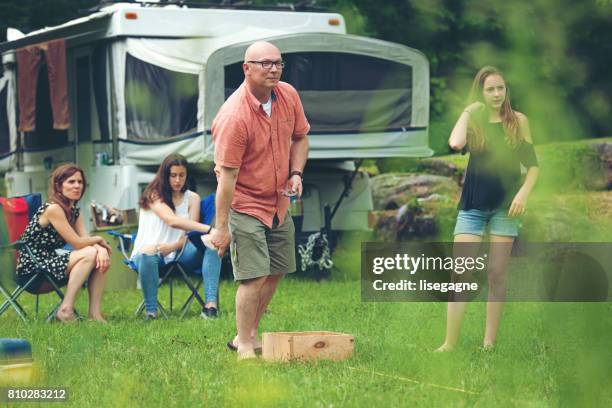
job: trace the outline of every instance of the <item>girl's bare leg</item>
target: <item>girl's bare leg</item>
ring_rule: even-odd
[[[506,284],[506,271],[513,244],[514,237],[491,235],[490,258],[488,270],[489,292],[487,306],[485,334],[483,344],[483,348],[489,348],[493,346],[495,342],[505,302]]]
[[[439,352],[452,351],[456,346],[458,342],[463,319],[467,304],[466,302],[448,302],[447,314],[446,335],[444,343],[434,351]],[[454,243],[459,245],[455,245],[454,250],[454,257],[463,256],[476,257],[479,248],[478,244],[482,242],[482,237],[478,235],[468,234],[459,234],[455,236]],[[466,243],[473,243],[476,245],[460,245]]]

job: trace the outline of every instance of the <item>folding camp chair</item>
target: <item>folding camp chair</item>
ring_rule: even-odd
[[[16,278],[15,271],[17,256],[19,251],[25,251],[34,262],[36,266],[32,276],[24,285],[17,284],[11,293],[0,281],[0,291],[6,300],[0,307],[0,316],[11,306],[23,321],[27,321],[27,314],[17,300],[24,291],[36,295],[36,312],[38,316],[39,302],[39,295],[52,292],[56,293],[60,300],[49,313],[46,320],[49,321],[54,318],[64,297],[63,293],[49,272],[44,269],[28,244],[19,240],[29,221],[41,205],[41,196],[39,192],[21,197],[7,198],[0,198],[0,237],[2,241],[0,247],[4,255],[3,262],[9,264],[13,272],[11,277]],[[50,284],[48,287],[42,286],[38,289],[32,289],[33,283],[41,277]],[[10,261],[6,256],[7,253],[14,253],[16,257],[9,257]],[[4,268],[5,272],[9,268]]]
[[[198,273],[198,277],[202,277],[198,270],[190,270],[180,261],[185,248],[184,245],[172,261],[166,263],[160,266],[158,287],[167,282],[170,290],[170,306],[169,311],[172,312],[173,308],[173,284],[174,280],[179,280],[185,283],[191,292],[189,299],[183,305],[180,310],[181,319],[187,312],[194,298],[198,301],[203,309],[205,305],[204,301],[198,292],[203,280],[199,278],[194,285],[189,276]],[[133,271],[138,274],[137,266],[130,258],[129,252],[137,235],[129,234],[123,234],[113,230],[109,230],[108,234],[118,239],[118,248],[124,256],[124,263]],[[162,316],[167,318],[169,313],[158,299],[158,307]],[[144,299],[135,311],[135,315],[141,314],[144,310]]]

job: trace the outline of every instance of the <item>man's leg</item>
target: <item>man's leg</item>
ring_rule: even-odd
[[[258,312],[261,299],[261,294],[268,277],[267,276],[241,281],[236,294],[236,322],[238,335],[235,342],[240,360],[241,359],[255,358],[254,346],[251,336]]]
[[[266,239],[266,226],[254,217],[232,211],[230,215],[230,229],[232,233],[232,242],[230,246],[233,270],[235,279],[240,282],[236,295],[236,315],[237,335],[233,342],[238,351],[239,359],[251,358],[255,357],[253,341],[251,334],[255,325],[260,303],[262,290],[266,283],[270,268],[270,261]]]
[[[278,286],[279,283],[283,276],[284,275],[271,275],[266,277],[266,280],[262,288],[260,295],[260,301],[257,309],[257,313],[255,317],[254,324],[251,333],[251,337],[255,348],[261,347],[261,343],[257,339],[259,323]]]
[[[294,237],[295,231],[291,216],[288,212],[282,225],[275,225],[270,229],[266,229],[265,234],[267,249],[269,254],[270,270],[272,274],[267,277],[261,288],[259,301],[256,313],[251,330],[251,339],[255,348],[261,347],[261,343],[257,339],[259,324],[271,300],[275,293],[279,283],[283,276],[287,273],[291,273],[296,270]]]

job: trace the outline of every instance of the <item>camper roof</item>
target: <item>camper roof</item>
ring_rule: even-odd
[[[22,38],[0,44],[0,53],[26,46],[60,38],[66,39],[71,46],[93,41],[121,37],[180,38],[190,37],[194,38],[203,37],[212,38],[240,32],[247,27],[251,30],[259,28],[263,31],[281,34],[288,34],[293,32],[334,33],[342,34],[346,33],[345,23],[342,15],[334,13],[257,10],[200,8],[172,5],[148,7],[144,4],[132,3],[118,3],[103,8],[99,11],[84,17],[73,20],[58,26],[48,27],[28,33]]]

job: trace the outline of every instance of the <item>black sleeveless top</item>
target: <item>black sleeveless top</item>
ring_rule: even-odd
[[[508,209],[521,184],[521,173],[520,164],[523,164],[526,168],[539,166],[532,143],[522,140],[516,148],[512,148],[506,141],[502,123],[486,123],[483,129],[487,142],[483,151],[471,152],[469,160],[463,189],[458,208],[462,210],[476,209],[481,210]]]

